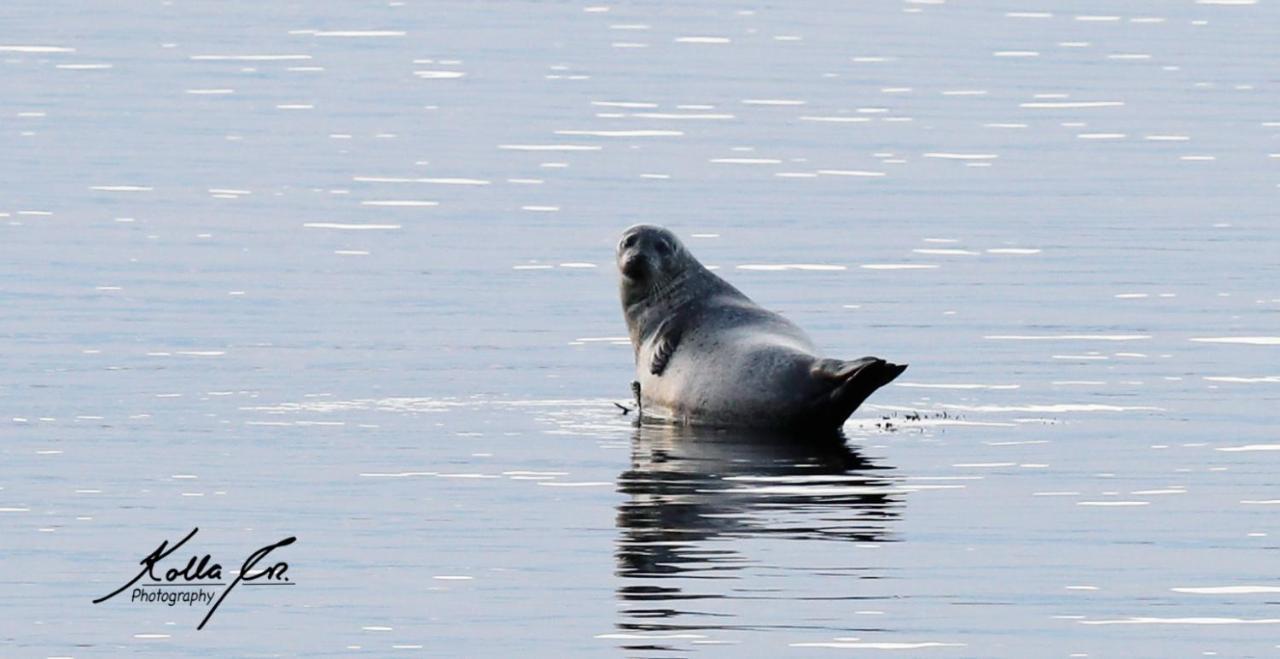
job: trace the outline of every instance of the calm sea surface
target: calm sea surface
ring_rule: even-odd
[[[917,0],[848,2],[62,2],[9,0],[0,11],[0,647],[3,657],[230,656],[579,656],[1262,657],[1280,653],[1280,26],[1280,4],[1266,0],[1023,2]],[[698,257],[759,302],[796,320],[831,357],[878,355],[912,367],[849,420],[846,447],[633,425],[612,403],[629,399],[633,365],[617,298],[613,248],[621,229],[639,221],[671,226]],[[210,553],[231,582],[252,550],[294,535],[268,562],[287,561],[290,588],[234,588],[203,630],[195,630],[209,607],[130,601],[130,593],[92,604],[138,574],[143,556],[200,529],[162,568]]]

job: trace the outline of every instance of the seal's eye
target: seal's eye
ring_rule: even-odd
[[[630,248],[636,244],[637,236],[633,234],[625,238],[622,244],[623,249]]]
[[[665,240],[659,240],[655,248],[657,252],[661,255],[665,256],[671,253],[672,249],[670,243]]]

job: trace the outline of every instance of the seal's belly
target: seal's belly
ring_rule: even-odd
[[[694,332],[684,338],[661,375],[654,375],[647,369],[652,355],[642,353],[637,373],[646,414],[682,422],[730,425],[772,425],[771,419],[781,425],[807,408],[816,392],[809,371],[815,358],[805,340],[778,333],[761,332],[759,328],[745,328],[740,331],[723,331],[705,334]]]

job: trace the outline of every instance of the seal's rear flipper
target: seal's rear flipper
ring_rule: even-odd
[[[865,357],[857,360],[846,361],[823,359],[814,364],[812,371],[816,377],[833,381],[834,389],[817,403],[817,415],[821,423],[839,428],[850,415],[876,390],[892,381],[906,369],[907,365],[896,365],[874,357]]]

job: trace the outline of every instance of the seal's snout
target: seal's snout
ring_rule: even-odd
[[[630,279],[640,279],[647,275],[651,268],[648,257],[636,250],[629,250],[620,255],[620,269],[623,275]]]

